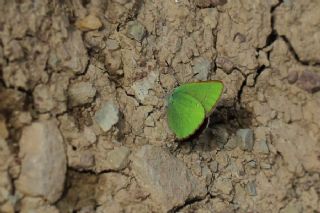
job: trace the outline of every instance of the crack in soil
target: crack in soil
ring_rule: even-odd
[[[320,66],[320,62],[315,62],[311,61],[301,60],[299,56],[295,50],[292,44],[288,38],[284,35],[279,36],[281,37],[286,44],[288,48],[288,49],[297,62],[301,64],[302,65],[308,66],[312,66],[316,67]]]
[[[178,212],[184,208],[190,205],[200,202],[204,200],[209,196],[210,196],[209,192],[207,192],[207,194],[205,196],[201,197],[196,197],[185,201],[185,203],[179,206],[177,206],[172,209],[167,212],[169,213],[174,213]]]
[[[271,7],[270,11],[271,15],[271,21],[270,19],[271,25],[271,32],[267,37],[265,46],[256,49],[257,53],[260,50],[262,50],[272,45],[279,37],[279,36],[276,30],[275,29],[275,19],[274,12],[276,8],[280,6],[283,2],[283,0],[279,0],[277,4],[272,7]],[[240,105],[241,103],[241,99],[244,88],[245,87],[247,86],[247,81],[248,75],[244,75],[245,78],[238,92],[237,97],[237,101]],[[254,79],[254,83],[253,87],[255,87],[257,81],[262,72],[264,72],[265,71],[267,67],[265,65],[261,65],[263,66],[260,66],[256,69]],[[267,54],[268,61],[270,61],[270,54],[271,50],[270,50],[266,52]]]

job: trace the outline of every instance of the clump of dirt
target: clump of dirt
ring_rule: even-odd
[[[39,1],[27,1],[22,2],[2,1],[0,5],[0,212],[252,212],[317,212],[320,208],[320,116],[320,71],[319,47],[320,4],[317,0],[299,1],[259,1],[193,0],[143,1],[139,0]],[[166,98],[176,86],[189,82],[212,80],[220,80],[226,85],[221,100],[209,120],[208,127],[190,140],[178,143],[166,123]]]

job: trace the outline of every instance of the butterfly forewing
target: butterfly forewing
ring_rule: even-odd
[[[198,100],[191,96],[183,92],[175,91],[169,101],[168,110],[168,124],[170,129],[176,134],[177,138],[182,139],[186,138],[193,134],[199,127],[203,122],[205,118],[205,111],[202,105]]]

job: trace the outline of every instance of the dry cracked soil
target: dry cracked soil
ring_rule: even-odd
[[[320,0],[128,0],[26,0],[20,1],[0,0],[0,213],[50,213],[177,212],[220,213],[239,212],[320,213]],[[183,142],[177,142],[166,121],[166,101],[172,90],[182,83],[204,81],[213,79],[223,80],[225,87],[221,100],[210,118],[209,125],[192,138]]]

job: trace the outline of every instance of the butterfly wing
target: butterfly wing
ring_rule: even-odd
[[[202,105],[205,110],[206,115],[210,114],[215,107],[221,96],[223,91],[224,86],[222,82],[217,80],[214,80],[210,81],[190,83],[189,83],[182,85],[177,88],[176,88],[174,92],[187,94],[198,100]]]
[[[200,102],[196,99],[189,95],[184,93],[174,92],[170,98],[168,107],[167,116],[169,128],[174,132],[178,139],[184,139],[188,137],[194,133],[200,126],[203,122],[205,118],[205,111],[203,107]]]

